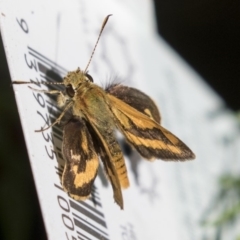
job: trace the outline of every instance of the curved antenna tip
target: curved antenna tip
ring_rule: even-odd
[[[103,21],[98,37],[94,47],[91,55],[87,65],[84,71],[84,73],[86,73],[88,68],[90,64],[94,54],[100,38],[103,31],[105,27],[105,24],[106,26],[108,20],[111,15],[112,17],[112,14],[110,14],[106,16]]]

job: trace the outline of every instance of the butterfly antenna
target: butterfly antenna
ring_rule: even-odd
[[[88,63],[84,71],[84,73],[86,73],[88,68],[90,64],[94,54],[99,41],[102,33],[106,24],[107,24],[107,22],[110,16],[112,16],[112,14],[108,15],[107,15],[104,20],[102,24],[102,26],[98,37],[95,45],[91,55]]]
[[[40,82],[40,84],[45,85],[62,85],[65,83],[61,82],[42,82],[44,81]],[[35,82],[25,81],[13,81],[12,84],[37,84]]]

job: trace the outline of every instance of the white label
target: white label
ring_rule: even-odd
[[[117,75],[125,85],[130,85],[140,89],[150,95],[156,102],[160,109],[163,120],[163,125],[185,142],[196,154],[197,160],[182,163],[176,162],[169,163],[161,161],[149,162],[144,160],[136,153],[132,152],[126,159],[131,187],[123,191],[124,201],[124,212],[114,203],[112,189],[101,168],[96,180],[93,197],[83,202],[77,202],[72,199],[62,190],[60,179],[63,161],[61,151],[62,129],[59,125],[40,133],[33,132],[45,127],[59,115],[60,110],[56,105],[55,98],[46,94],[32,91],[25,85],[15,85],[14,88],[35,182],[39,198],[44,221],[49,239],[118,239],[122,240],[159,239],[200,239],[213,233],[204,229],[200,224],[201,219],[216,191],[216,178],[226,170],[232,170],[238,161],[239,151],[239,130],[234,118],[229,114],[220,110],[222,103],[192,70],[162,41],[141,27],[143,23],[126,13],[124,7],[119,7],[118,1],[77,1],[41,1],[37,4],[27,1],[1,0],[1,30],[12,80],[29,81],[35,82],[34,89],[48,89],[38,83],[42,81],[61,81],[68,71],[74,71],[78,67],[85,68],[89,59],[104,17],[109,14],[113,14],[106,26],[90,66],[89,71],[96,83],[106,84]],[[225,137],[232,141],[231,146],[223,143]],[[235,151],[235,158],[230,156],[231,150]]]

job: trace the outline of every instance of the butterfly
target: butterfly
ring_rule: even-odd
[[[79,68],[75,71],[69,72],[64,78],[62,83],[55,83],[64,85],[65,91],[52,90],[52,91],[31,89],[49,94],[58,94],[58,105],[63,107],[63,111],[53,124],[47,128],[39,131],[43,131],[60,122],[67,111],[71,110],[71,116],[63,128],[63,135],[62,150],[65,160],[64,170],[62,176],[62,185],[64,189],[73,198],[77,200],[84,200],[90,196],[93,184],[98,172],[99,164],[99,159],[101,159],[107,176],[111,184],[113,191],[113,198],[122,210],[124,207],[123,198],[121,189],[129,187],[129,181],[127,171],[123,154],[115,134],[117,130],[121,132],[129,144],[144,158],[150,161],[157,159],[161,159],[165,161],[183,161],[196,158],[194,153],[178,138],[166,129],[160,125],[161,118],[158,108],[152,99],[147,95],[139,90],[119,84],[111,84],[104,89],[94,83],[93,79],[87,70],[100,37],[110,15],[105,18],[95,46],[87,67],[83,71]],[[30,83],[28,82],[15,82],[13,83]]]

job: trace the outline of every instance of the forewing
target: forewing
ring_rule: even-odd
[[[160,123],[161,118],[160,115],[158,108],[155,103],[149,96],[137,89],[126,86],[119,84],[113,84],[111,85],[110,85],[105,89],[107,93],[109,93],[119,99],[126,103],[137,110],[153,119],[157,122]]]
[[[72,118],[64,127],[63,134],[63,138],[62,151],[65,158],[65,164],[63,173],[62,178],[62,183],[64,190],[68,192],[71,197],[77,200],[83,200],[87,198],[91,193],[92,186],[98,171],[99,162],[97,154],[95,151],[93,141],[91,136],[87,128],[85,120]]]
[[[123,156],[118,156],[118,153],[114,156],[112,156],[111,151],[111,147],[109,143],[108,145],[108,137],[110,136],[103,136],[100,129],[94,124],[94,121],[89,121],[88,123],[91,134],[94,138],[94,145],[97,152],[100,155],[108,178],[111,183],[114,195],[113,195],[115,202],[119,205],[122,210],[123,208],[123,199],[122,195],[121,186],[124,187],[124,185],[128,186],[129,184],[128,180],[127,175],[123,174],[123,176],[121,173],[122,169],[126,171],[126,167],[124,161]],[[123,161],[124,166],[118,166],[117,162],[118,163],[122,163]]]
[[[170,132],[161,126],[155,121],[114,96],[109,94],[108,95],[109,101],[109,106],[114,114],[116,123],[121,132],[122,132],[130,144],[145,158],[151,160],[157,158],[164,160],[182,161],[196,158],[194,154],[183,142]]]

